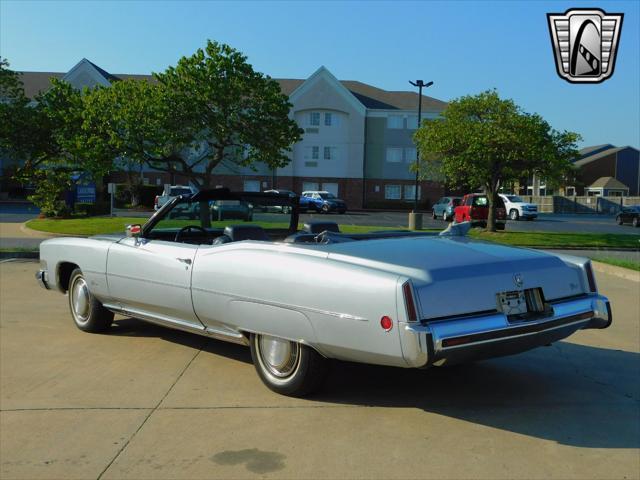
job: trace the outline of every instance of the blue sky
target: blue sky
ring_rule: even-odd
[[[0,55],[9,59],[15,70],[66,71],[84,56],[112,73],[148,73],[161,70],[204,45],[208,38],[229,44],[245,53],[255,68],[274,77],[305,78],[323,64],[339,79],[355,79],[391,90],[409,90],[408,79],[434,80],[435,84],[425,93],[444,100],[496,87],[501,95],[512,98],[528,111],[540,113],[556,128],[576,131],[584,136],[583,146],[604,143],[640,147],[640,1],[563,2],[480,2],[401,2],[366,1],[336,2],[108,1],[39,2],[0,0]],[[599,7],[608,12],[623,12],[625,16],[615,73],[611,79],[599,85],[572,85],[556,75],[545,14],[578,7]]]

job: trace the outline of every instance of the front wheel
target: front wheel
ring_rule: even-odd
[[[449,218],[446,211],[444,211],[442,217],[443,221],[447,222],[451,219]]]
[[[640,226],[640,222],[638,218],[639,217],[634,217],[632,221],[633,228],[634,227],[638,227]]]
[[[519,218],[519,213],[516,209],[512,209],[510,212],[510,219],[514,221],[517,221]]]
[[[432,210],[432,219],[435,219],[433,220],[437,219],[437,215],[435,211],[436,210]]]
[[[79,329],[86,332],[95,333],[106,331],[111,325],[114,317],[114,313],[106,309],[89,291],[88,284],[79,268],[76,268],[72,273],[70,279],[68,293],[70,309],[74,322]]]
[[[323,205],[321,209],[322,213],[327,214],[330,212],[330,207],[327,205]]]
[[[623,225],[623,221],[621,216],[617,216],[616,219],[616,223],[619,225]]]
[[[258,334],[251,334],[250,344],[252,359],[259,377],[268,388],[277,393],[289,396],[301,397],[309,394],[318,389],[325,380],[328,369],[327,360],[314,350],[306,345],[276,337]]]

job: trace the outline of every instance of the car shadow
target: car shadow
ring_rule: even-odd
[[[139,319],[126,317],[128,318],[117,318],[108,332],[109,335],[125,336],[130,337],[160,338],[167,341],[196,349],[200,349],[205,352],[230,358],[248,364],[252,364],[250,352],[248,348],[238,345],[191,333],[173,329],[153,324]]]
[[[590,448],[640,448],[640,354],[631,352],[582,345],[566,342],[558,342],[550,347],[543,347],[517,355],[470,364],[421,370],[378,366],[331,360],[329,377],[323,388],[308,399],[329,404],[395,408],[413,408],[503,430],[553,441],[566,445]],[[246,363],[251,363],[250,350],[245,347],[158,326],[135,319],[124,319],[116,321],[109,334],[139,337],[155,337]]]

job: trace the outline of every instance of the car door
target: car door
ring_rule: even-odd
[[[198,245],[154,239],[150,240],[142,238],[125,238],[110,247],[107,262],[107,278],[110,295],[119,302],[121,307],[128,311],[178,323],[185,323],[191,326],[202,327],[194,312],[191,296],[191,273]]]

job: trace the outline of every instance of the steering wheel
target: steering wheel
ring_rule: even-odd
[[[183,227],[177,232],[175,237],[174,240],[176,242],[180,242],[182,235],[188,231],[197,230],[202,232],[207,240],[209,235],[208,233],[205,229],[200,226],[196,225],[188,225],[184,227]]]

